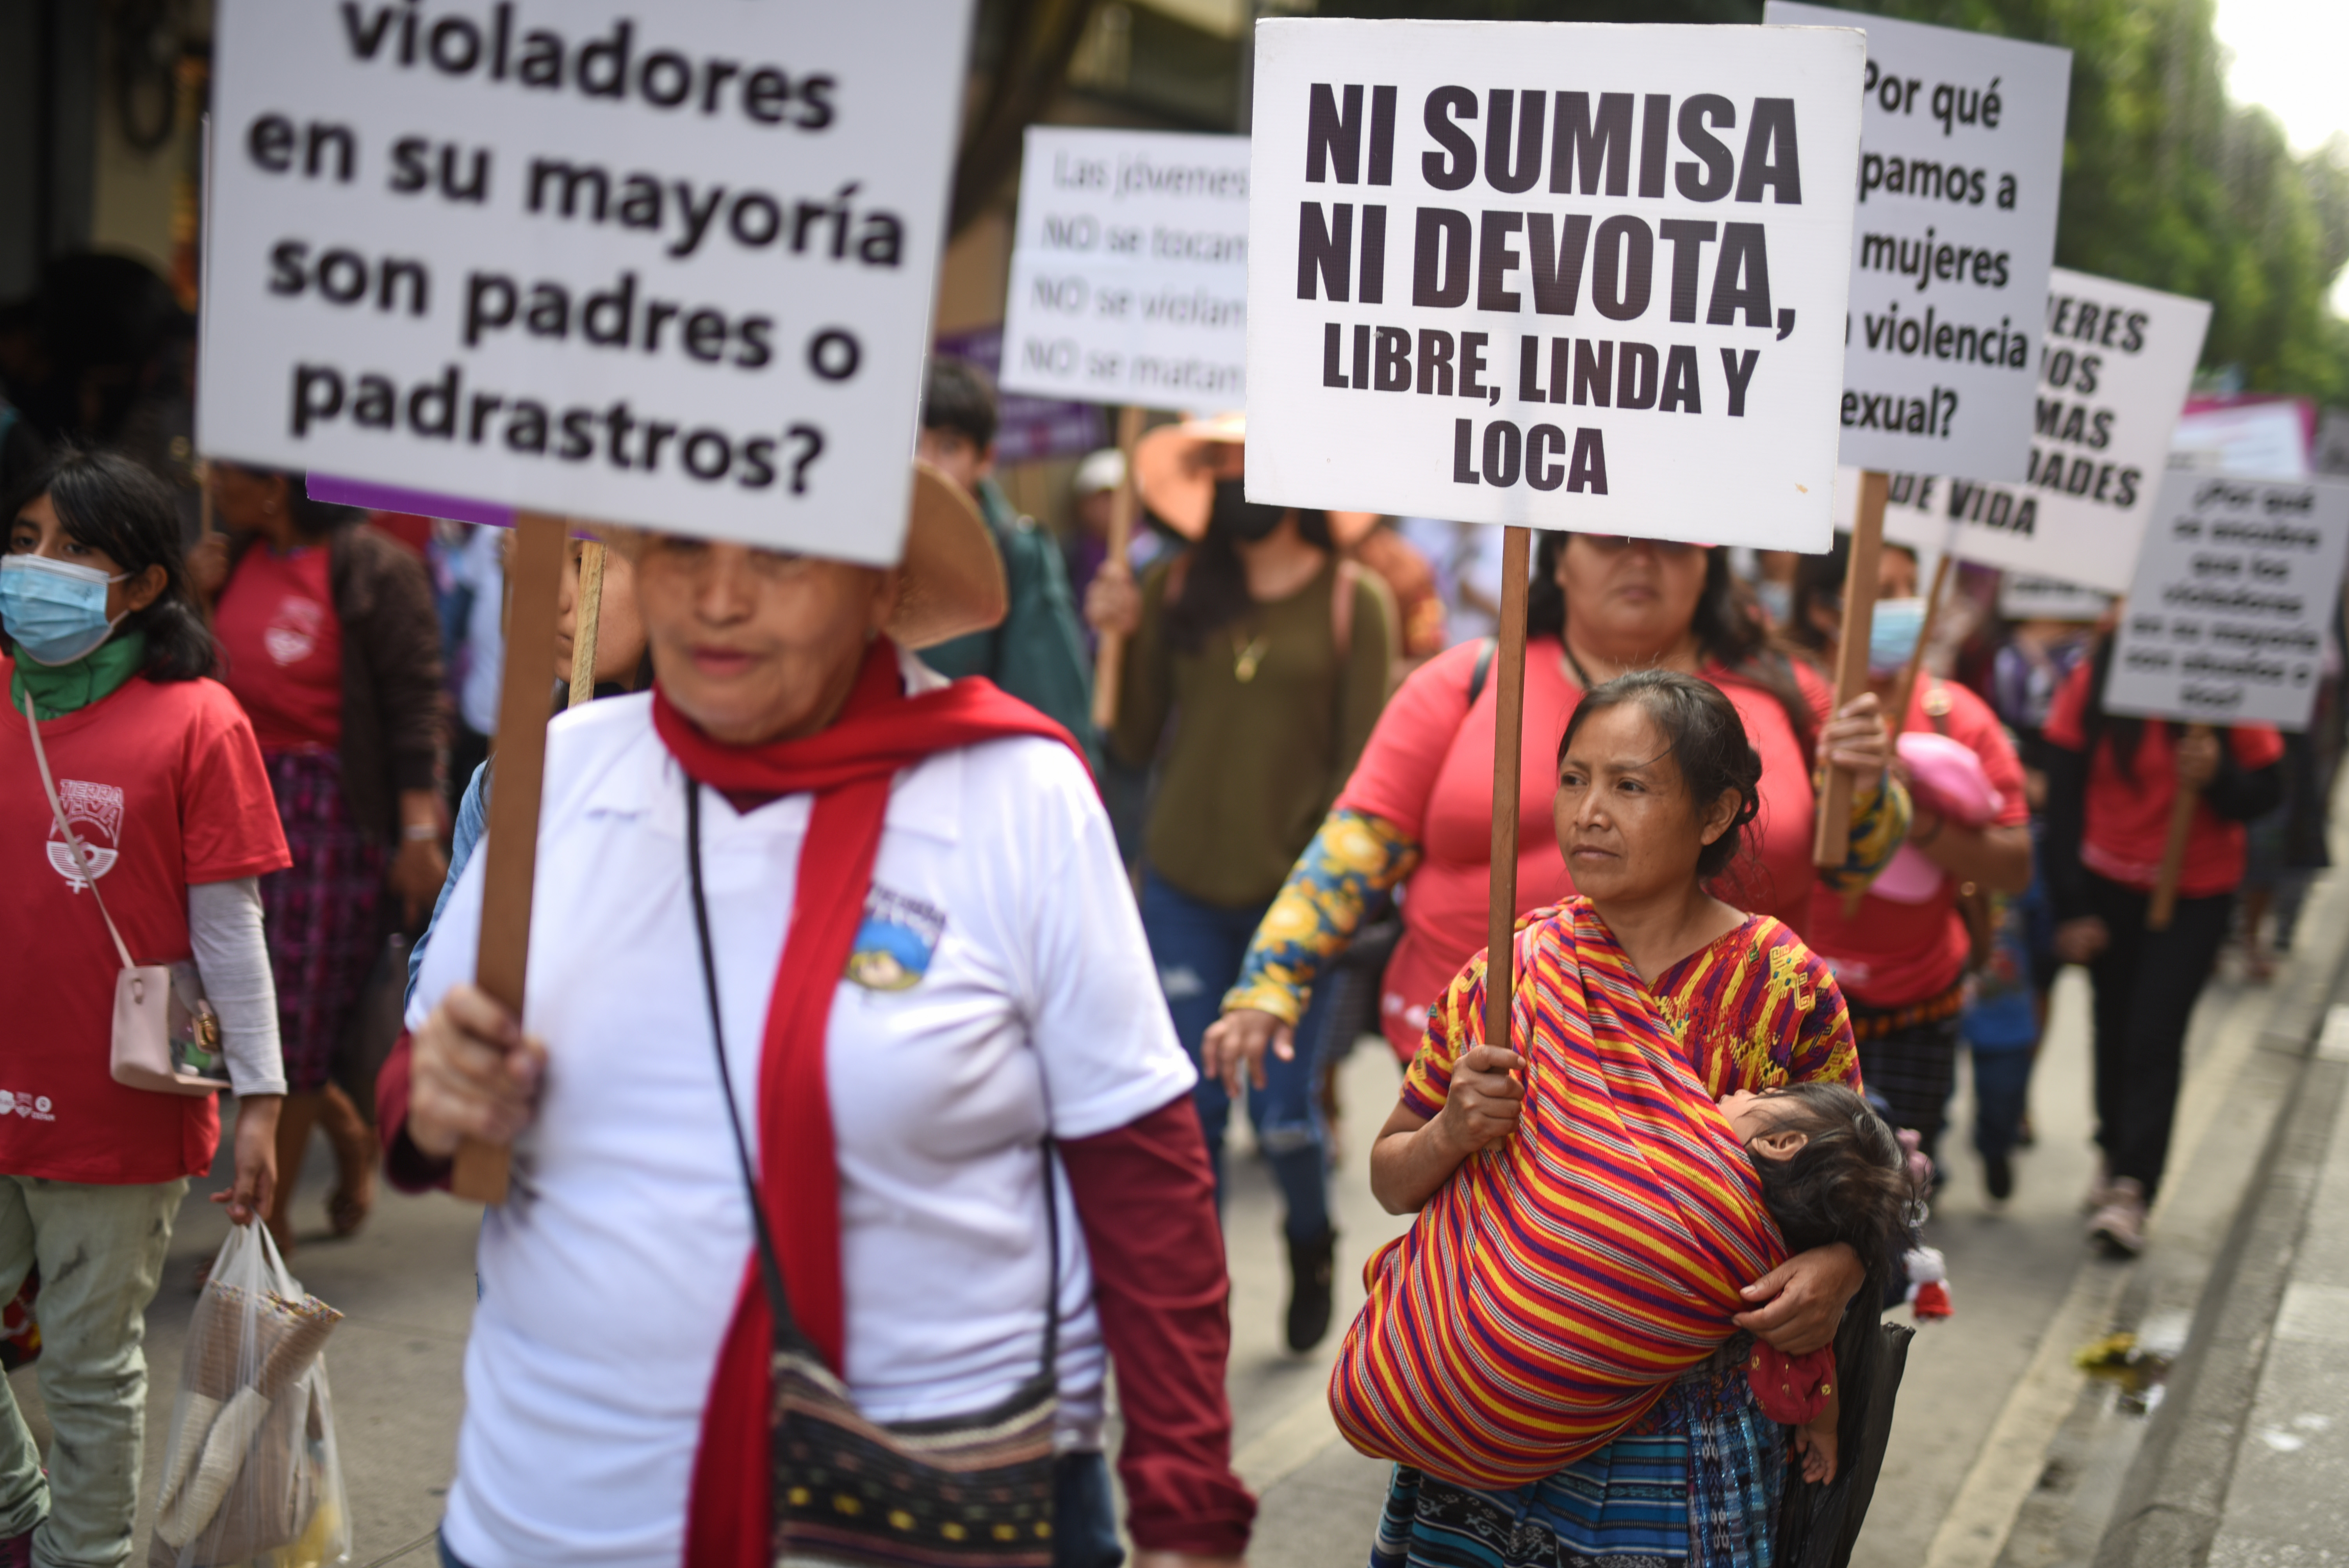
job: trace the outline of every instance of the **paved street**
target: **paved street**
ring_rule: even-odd
[[[2247,1093],[2271,1114],[2286,1092],[2258,1042],[2297,996],[2313,1020],[2349,934],[2349,903],[2322,889],[2305,922],[2296,965],[2269,988],[2215,983],[2196,1018],[2176,1181],[2158,1218],[2156,1252],[2134,1267],[2085,1258],[2076,1201],[2089,1173],[2085,985],[2075,973],[2062,985],[2033,1098],[2039,1143],[2020,1161],[2019,1192],[2002,1211],[1986,1202],[1962,1132],[1946,1143],[1953,1175],[1932,1220],[1932,1240],[1949,1253],[1957,1317],[1925,1327],[1912,1353],[1890,1457],[1857,1563],[1863,1568],[2044,1568],[2090,1562],[2135,1456],[2145,1417],[2071,1367],[2071,1352],[2116,1325],[2172,1355],[2186,1344],[2192,1309],[2256,1164],[2268,1124],[2236,1103]],[[451,1466],[464,1337],[472,1305],[473,1211],[445,1198],[386,1195],[358,1239],[305,1241],[294,1264],[307,1286],[347,1314],[327,1351],[356,1534],[355,1564],[423,1561]],[[1359,1563],[1384,1485],[1385,1469],[1338,1439],[1322,1398],[1331,1342],[1305,1358],[1281,1349],[1278,1321],[1286,1284],[1274,1188],[1241,1135],[1230,1162],[1235,1337],[1230,1373],[1238,1468],[1264,1497],[1252,1559],[1259,1567]],[[2312,1477],[2337,1474],[2349,1414],[2343,1407],[2344,1301],[2349,1299],[2349,1126],[2338,1133],[2304,1267],[2288,1287],[2222,1539],[2229,1565],[2325,1560],[2263,1553],[2269,1494],[2309,1500]],[[1392,1105],[1397,1072],[1380,1043],[1366,1039],[1343,1070],[1340,1323],[1359,1305],[1361,1260],[1404,1223],[1380,1212],[1367,1191],[1367,1138]],[[219,1181],[192,1191],[174,1239],[167,1285],[150,1314],[150,1476],[160,1462],[198,1264],[217,1248],[225,1223],[204,1195]],[[321,1143],[305,1173],[301,1215],[321,1233],[330,1166]],[[655,1332],[630,1319],[625,1282],[613,1282],[612,1332]],[[34,1377],[19,1372],[11,1384],[41,1429]],[[2334,1047],[2349,1052],[2349,1014],[2343,1014]]]

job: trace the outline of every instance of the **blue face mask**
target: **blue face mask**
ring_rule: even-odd
[[[1923,629],[1925,603],[1921,596],[1878,601],[1873,608],[1868,655],[1869,672],[1878,676],[1902,672],[1918,645]]]
[[[120,619],[109,621],[106,614],[109,584],[127,580],[129,573],[111,577],[95,569],[33,555],[16,554],[0,557],[0,619],[18,655],[38,665],[53,666],[73,664],[106,643]]]

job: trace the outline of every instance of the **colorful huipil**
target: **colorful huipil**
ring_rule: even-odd
[[[1743,1288],[1785,1258],[1749,1159],[1713,1102],[1723,1094],[1818,1078],[1857,1084],[1857,1065],[1843,1000],[1826,967],[1776,919],[1755,915],[1646,985],[1586,899],[1532,913],[1517,927],[1512,1047],[1527,1058],[1526,1099],[1517,1131],[1466,1161],[1423,1210],[1412,1232],[1375,1255],[1365,1271],[1370,1297],[1343,1344],[1330,1383],[1331,1409],[1353,1446],[1470,1488],[1511,1488],[1539,1480],[1631,1429],[1680,1375],[1705,1361],[1733,1334]],[[1485,954],[1476,954],[1435,1007],[1402,1093],[1406,1107],[1430,1119],[1443,1109],[1454,1060],[1483,1039]]]

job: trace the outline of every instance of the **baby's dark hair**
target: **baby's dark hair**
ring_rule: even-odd
[[[1711,881],[1727,867],[1744,846],[1745,830],[1758,813],[1761,765],[1734,704],[1712,683],[1672,671],[1650,669],[1625,674],[1585,693],[1568,719],[1556,756],[1559,767],[1582,724],[1594,714],[1625,703],[1637,703],[1664,736],[1683,783],[1700,811],[1727,790],[1738,794],[1739,806],[1728,830],[1700,851],[1695,869],[1700,881]]]
[[[1841,1241],[1853,1247],[1872,1279],[1906,1248],[1912,1191],[1905,1154],[1892,1130],[1857,1092],[1839,1084],[1811,1082],[1788,1085],[1766,1098],[1774,1131],[1796,1130],[1807,1135],[1805,1146],[1786,1160],[1752,1153],[1766,1205],[1791,1255]]]

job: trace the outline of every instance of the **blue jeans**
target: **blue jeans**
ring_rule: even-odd
[[[1177,1035],[1195,1067],[1199,1063],[1204,1033],[1220,1016],[1222,997],[1238,977],[1242,958],[1268,906],[1228,907],[1207,903],[1177,891],[1145,865],[1141,902],[1142,919]],[[1296,1028],[1294,1058],[1285,1062],[1268,1052],[1264,1064],[1266,1086],[1249,1090],[1247,1106],[1259,1147],[1271,1165],[1287,1208],[1286,1231],[1291,1242],[1310,1243],[1327,1236],[1331,1229],[1327,1184],[1327,1137],[1315,1099],[1316,1066],[1326,1008],[1318,995]],[[1219,1206],[1223,1192],[1223,1147],[1232,1103],[1221,1082],[1203,1078],[1194,1094],[1216,1171]]]
[[[1059,1456],[1054,1462],[1054,1568],[1121,1568],[1125,1554],[1118,1541],[1107,1463],[1100,1452],[1072,1452]],[[470,1568],[447,1545],[444,1535],[435,1540],[441,1568]]]
[[[1973,1140],[1976,1150],[1987,1160],[2008,1156],[2016,1142],[2025,1108],[2035,1053],[2031,1046],[1997,1048],[1971,1047],[1976,1116]]]

